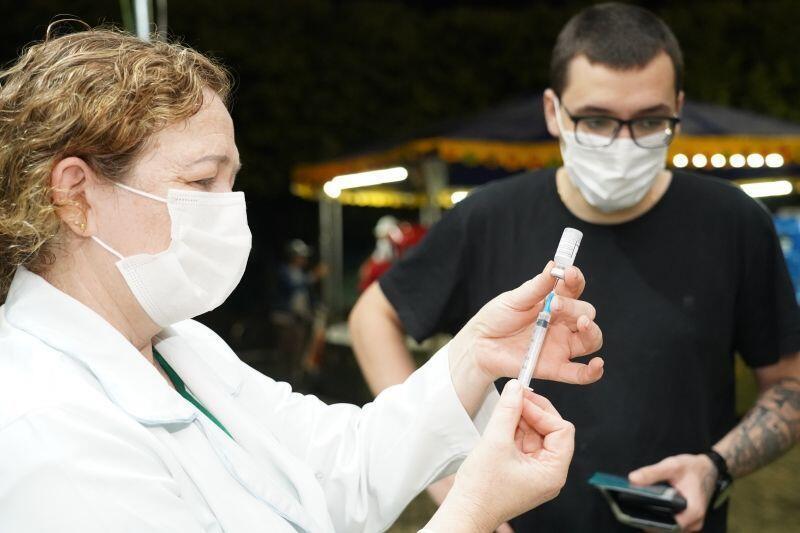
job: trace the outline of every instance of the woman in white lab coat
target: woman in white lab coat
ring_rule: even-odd
[[[146,43],[117,31],[91,30],[49,39],[31,47],[0,78],[0,302],[0,427],[0,531],[27,532],[282,532],[379,531],[387,528],[411,499],[431,482],[461,466],[453,491],[427,527],[437,531],[489,531],[505,520],[554,496],[564,482],[573,447],[573,430],[547,401],[511,382],[499,399],[491,384],[498,376],[516,376],[535,315],[553,284],[546,273],[489,303],[451,342],[403,384],[389,389],[368,406],[326,405],[314,397],[303,396],[244,365],[218,335],[191,319],[220,305],[240,281],[251,244],[242,192],[231,192],[240,162],[226,105],[230,80],[222,68],[194,51],[164,42]],[[602,361],[596,358],[586,366],[570,359],[599,349],[602,338],[590,304],[576,300],[583,288],[583,276],[573,267],[554,305],[553,323],[536,376],[586,384],[602,376]]]

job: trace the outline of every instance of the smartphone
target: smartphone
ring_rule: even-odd
[[[634,527],[659,529],[667,531],[676,531],[680,529],[673,516],[685,510],[687,502],[683,496],[673,487],[667,484],[660,484],[645,486],[632,485],[625,477],[598,472],[587,481],[599,490],[607,500],[615,516],[620,522]]]

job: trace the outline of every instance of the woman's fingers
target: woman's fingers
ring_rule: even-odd
[[[585,288],[586,282],[581,270],[573,265],[565,269],[565,273],[564,280],[556,286],[556,294],[576,299],[579,298]]]
[[[569,267],[566,271],[565,281],[558,284],[551,308],[554,316],[559,315],[575,319],[583,313],[594,319],[596,312],[591,304],[577,300],[586,285],[583,275],[577,267]],[[540,273],[532,279],[527,281],[518,287],[500,295],[500,300],[514,310],[527,311],[540,304],[554,288],[556,281],[549,273],[554,264],[551,260]]]
[[[515,438],[516,432],[520,418],[520,413],[523,407],[523,394],[519,382],[515,379],[511,379],[506,384],[484,432],[485,435],[490,435],[497,440],[509,442]]]
[[[565,323],[572,331],[576,331],[578,328],[577,322],[581,316],[585,316],[592,320],[596,317],[596,310],[593,305],[587,302],[570,298],[563,296],[555,296],[551,302],[551,322],[556,323]]]
[[[523,432],[521,450],[525,453],[533,453],[544,448],[559,455],[564,454],[571,455],[574,444],[574,426],[562,418],[549,400],[542,396],[536,394],[525,388],[523,405],[517,437]]]
[[[576,322],[577,329],[569,337],[569,346],[571,357],[577,357],[591,354],[599,351],[603,344],[603,338],[602,331],[596,323],[591,320],[586,316],[581,316]]]
[[[500,301],[512,309],[518,311],[527,311],[539,304],[544,300],[548,293],[552,291],[555,284],[555,279],[549,275],[550,270],[555,265],[551,260],[542,272],[532,279],[527,281],[515,289],[505,292],[498,297]]]
[[[574,443],[574,427],[570,422],[566,421],[558,415],[552,412],[548,412],[535,403],[530,401],[526,401],[523,406],[522,417],[537,433],[544,437],[543,444],[548,450],[560,453],[565,452],[571,453]]]
[[[530,402],[534,404],[544,411],[555,415],[560,417],[559,413],[550,401],[545,397],[534,392],[530,389],[525,389],[524,393],[524,397],[526,402]]]
[[[522,453],[534,453],[542,449],[543,445],[543,437],[538,432],[531,428],[529,428],[525,433],[522,441],[518,448]]]
[[[514,441],[518,449],[522,449],[524,443],[525,435],[526,434],[524,429],[520,427],[518,427],[515,433]]]
[[[604,363],[603,359],[599,357],[595,357],[587,364],[572,362],[561,365],[558,370],[555,380],[564,383],[579,385],[587,385],[596,382],[602,377],[604,370]]]

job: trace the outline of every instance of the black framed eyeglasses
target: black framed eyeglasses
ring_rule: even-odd
[[[574,125],[574,130],[576,141],[583,146],[602,148],[611,145],[618,136],[623,127],[627,127],[635,144],[643,148],[659,148],[669,145],[674,137],[676,125],[681,121],[679,117],[651,116],[624,120],[613,117],[597,115],[574,116],[562,105],[563,109]]]

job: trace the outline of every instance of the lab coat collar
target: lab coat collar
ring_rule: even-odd
[[[9,324],[32,335],[51,347],[75,359],[95,377],[111,401],[144,425],[182,424],[192,422],[198,415],[197,410],[168,385],[157,371],[122,334],[91,309],[53,286],[42,278],[20,266],[12,282],[5,304],[5,317]]]
[[[188,320],[165,328],[153,338],[154,346],[180,376],[190,389],[193,381],[191,372],[178,370],[185,367],[191,370],[200,357],[206,365],[209,372],[229,395],[238,395],[244,382],[239,359],[235,358],[213,357],[202,357],[206,353],[223,351],[233,353],[225,342],[205,327],[194,321]],[[187,364],[177,362],[188,358]]]

